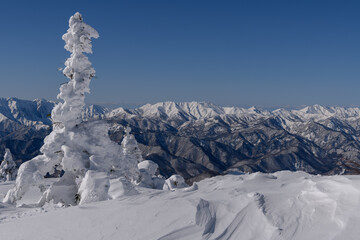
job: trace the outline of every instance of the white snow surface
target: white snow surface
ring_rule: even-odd
[[[0,239],[88,239],[129,239],[133,240],[156,239],[184,239],[195,240],[199,239],[238,240],[256,239],[267,240],[297,240],[304,239],[331,240],[340,239],[352,240],[359,239],[360,209],[360,176],[316,176],[301,172],[283,171],[271,174],[256,173],[252,174],[236,174],[216,177],[203,180],[192,187],[167,191],[144,188],[137,186],[132,195],[115,194],[124,190],[119,181],[111,181],[111,191],[115,199],[65,208],[59,205],[49,203],[40,208],[17,208],[7,204],[0,204]],[[12,186],[11,182],[0,183],[0,199]]]

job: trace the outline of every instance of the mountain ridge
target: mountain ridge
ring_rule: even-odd
[[[153,104],[146,104],[140,107],[132,109],[116,108],[110,111],[110,116],[112,117],[118,114],[122,114],[126,111],[131,114],[137,114],[149,117],[162,117],[171,118],[182,114],[192,119],[212,118],[213,117],[225,115],[233,115],[239,117],[243,117],[243,115],[257,115],[258,117],[275,116],[280,116],[283,118],[288,118],[292,116],[304,121],[309,120],[321,120],[332,117],[347,119],[354,118],[360,118],[360,107],[346,107],[332,106],[330,107],[317,104],[306,106],[300,109],[289,109],[280,108],[270,111],[266,110],[262,110],[254,106],[249,108],[237,107],[228,107],[230,106],[223,107],[215,104],[204,102],[198,102],[194,101],[190,102],[177,102],[167,101],[165,102],[160,102]]]
[[[318,105],[309,106],[296,110],[277,109],[272,111],[262,110],[257,108],[223,107],[214,104],[202,102],[162,102],[154,104],[147,104],[138,108],[130,109],[119,108],[111,110],[103,107],[94,106],[84,109],[83,120],[100,119],[107,121],[110,127],[109,133],[112,140],[119,143],[122,139],[124,127],[130,126],[138,142],[144,158],[154,161],[159,165],[161,173],[166,176],[176,173],[183,175],[189,181],[194,181],[209,176],[223,174],[233,170],[245,172],[273,172],[281,170],[300,170],[315,174],[360,174],[360,108],[326,107]],[[30,159],[38,154],[44,137],[51,131],[51,120],[46,116],[51,110],[51,101],[39,100],[17,103],[15,98],[3,105],[4,99],[0,99],[0,137],[0,153],[6,147],[10,148],[14,154],[17,164]],[[1,116],[9,116],[9,111],[13,119]],[[9,109],[9,102],[13,110]]]

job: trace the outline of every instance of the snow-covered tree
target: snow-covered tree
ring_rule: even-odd
[[[189,187],[185,182],[184,178],[182,176],[178,175],[173,175],[166,179],[165,183],[163,187],[164,190],[173,190],[179,188],[184,188]]]
[[[56,169],[65,171],[64,175],[48,189],[44,193],[38,204],[41,205],[49,201],[59,202],[69,205],[96,200],[103,200],[109,187],[109,177],[127,176],[131,179],[135,179],[138,170],[126,158],[131,156],[127,153],[125,159],[121,146],[110,140],[108,133],[108,125],[103,121],[94,121],[82,122],[81,115],[85,105],[85,94],[90,92],[89,86],[91,79],[96,74],[85,53],[92,53],[91,39],[99,36],[95,30],[84,22],[81,13],[77,13],[70,18],[68,32],[62,36],[66,43],[65,49],[72,53],[65,63],[66,67],[63,71],[64,75],[69,78],[69,82],[61,86],[58,98],[63,101],[55,105],[52,112],[53,130],[45,139],[41,150],[42,154],[21,165],[15,187],[7,193],[4,202],[12,203],[21,198],[24,193],[32,186],[38,186],[43,189],[43,177],[47,172],[51,173]],[[105,188],[101,190],[92,186],[96,185]],[[91,197],[102,193],[101,197]],[[90,169],[92,174],[86,174]]]
[[[92,53],[92,49],[91,38],[98,38],[99,36],[95,29],[83,22],[83,19],[80,13],[77,13],[69,19],[69,28],[66,34],[63,35],[62,39],[66,42],[65,49],[71,53],[71,56],[65,62],[65,68],[63,71],[64,75],[69,78],[70,81],[60,87],[60,92],[57,97],[65,102],[56,105],[53,110],[51,116],[54,122],[68,129],[74,127],[81,122],[81,115],[85,105],[85,93],[90,93],[90,84],[91,78],[95,76],[95,71],[87,57],[84,53]]]
[[[65,49],[72,53],[66,61],[63,73],[70,80],[61,86],[58,97],[61,101],[53,108],[51,115],[53,123],[53,130],[44,140],[44,144],[40,150],[42,154],[22,164],[19,169],[14,188],[9,190],[3,201],[7,203],[14,203],[33,187],[38,187],[43,194],[35,206],[41,206],[47,202],[62,203],[66,205],[73,205],[108,199],[123,194],[133,194],[137,192],[134,188],[134,183],[147,187],[160,188],[163,184],[165,189],[181,188],[187,186],[181,176],[175,175],[165,181],[161,176],[156,176],[157,164],[150,161],[144,162],[135,137],[131,133],[131,128],[127,126],[121,146],[110,140],[108,133],[109,126],[104,120],[96,120],[82,121],[82,115],[85,105],[85,94],[90,92],[90,82],[95,73],[85,53],[92,53],[91,39],[99,36],[95,30],[84,22],[80,13],[76,13],[69,19],[69,29],[62,39],[66,42]],[[45,175],[56,170],[63,170],[64,174],[48,188],[44,179]],[[115,193],[115,189],[121,189],[121,193]],[[113,181],[114,187],[110,186]]]
[[[165,182],[165,178],[158,174],[158,166],[155,162],[148,160],[144,160],[138,164],[138,168],[140,172],[140,177],[138,185],[143,187],[157,189],[163,189],[164,184]]]
[[[137,164],[143,161],[142,155],[137,142],[133,134],[130,134],[131,130],[131,128],[126,126],[125,130],[125,134],[123,139],[121,143],[122,149],[122,159],[120,168],[127,168],[128,175],[127,177],[133,180],[137,180],[138,175],[138,171]]]
[[[3,161],[1,162],[0,169],[0,181],[10,181],[15,180],[17,174],[17,170],[15,162],[14,163],[12,155],[8,147],[7,149],[6,147]]]

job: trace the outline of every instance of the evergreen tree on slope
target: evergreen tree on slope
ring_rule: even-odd
[[[128,178],[131,178],[138,175],[138,171],[137,164],[143,161],[141,151],[138,146],[138,144],[133,134],[130,134],[131,130],[131,128],[126,126],[125,130],[125,134],[123,139],[121,143],[122,149],[122,160],[123,158],[122,165],[124,165],[119,167],[128,166],[129,171],[129,175]],[[134,180],[138,180],[136,179],[131,179]]]
[[[12,155],[9,149],[7,148],[6,147],[3,161],[1,162],[0,169],[0,181],[11,181],[15,180],[17,172],[17,170],[15,162],[13,160]]]
[[[62,36],[66,43],[65,49],[72,53],[65,63],[66,67],[63,71],[64,75],[69,78],[69,82],[61,86],[58,96],[63,102],[58,103],[52,111],[53,131],[45,138],[43,147],[41,149],[42,154],[21,165],[15,187],[7,193],[4,202],[12,203],[21,198],[24,193],[33,185],[42,187],[43,177],[47,172],[51,173],[55,168],[64,170],[64,175],[48,189],[44,193],[43,197],[39,202],[40,206],[46,201],[60,202],[72,205],[81,202],[81,198],[88,199],[91,194],[95,196],[99,195],[99,189],[92,189],[98,194],[92,194],[91,190],[83,190],[90,186],[99,185],[108,187],[109,178],[110,172],[114,177],[114,168],[117,175],[125,175],[131,179],[136,179],[138,171],[128,164],[122,164],[124,160],[121,147],[109,139],[108,132],[108,126],[102,121],[90,121],[82,124],[81,114],[85,105],[85,94],[90,92],[89,84],[95,72],[85,53],[92,53],[91,38],[98,38],[98,33],[91,27],[84,23],[80,12],[70,18],[68,32]],[[106,195],[108,189],[104,188],[101,194]],[[100,199],[95,198],[86,201],[103,200],[103,195]]]

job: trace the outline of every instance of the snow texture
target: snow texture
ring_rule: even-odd
[[[17,168],[15,163],[13,160],[12,153],[11,155],[10,149],[6,148],[5,151],[4,158],[0,165],[0,181],[11,181],[15,180],[17,173]]]
[[[62,38],[66,42],[65,49],[72,53],[65,63],[65,68],[63,71],[64,75],[70,79],[69,83],[63,84],[60,88],[60,92],[57,97],[65,102],[56,105],[52,112],[52,117],[53,121],[58,123],[66,128],[71,129],[81,122],[81,114],[85,106],[85,93],[90,93],[90,84],[91,78],[95,76],[95,71],[92,67],[90,62],[87,57],[82,53],[92,53],[91,38],[98,38],[99,36],[96,30],[84,23],[80,13],[74,13],[76,14],[69,19],[69,28],[66,34],[64,34]]]
[[[165,178],[158,174],[158,166],[155,162],[148,160],[144,160],[137,165],[140,172],[140,176],[139,185],[145,187],[156,189],[163,189],[164,183],[165,185]]]
[[[61,205],[49,203],[40,208],[19,208],[6,204],[0,205],[0,239],[14,240],[19,239],[86,239],[90,240],[105,239],[125,239],[138,240],[149,239],[176,240],[180,239],[243,240],[257,239],[266,240],[307,240],[311,239],[322,240],[358,240],[360,232],[360,176],[326,176],[310,175],[303,172],[282,171],[271,174],[256,173],[252,174],[244,174],[238,173],[206,179],[197,183],[199,189],[191,191],[180,189],[173,191],[163,191],[135,186],[136,193],[132,195],[120,193],[125,190],[117,179],[110,180],[111,194],[115,196],[113,200],[90,203],[66,208]],[[8,182],[0,184],[0,197],[12,186]]]
[[[79,188],[79,198],[80,204],[89,203],[89,202],[107,200],[108,198],[108,193],[110,185],[109,177],[104,172],[100,172],[89,170],[86,174]]]
[[[125,135],[121,143],[121,144],[123,151],[124,158],[129,160],[133,165],[137,165],[139,163],[143,161],[142,154],[141,156],[141,151],[138,146],[137,142],[134,136],[135,135],[130,134],[131,130],[130,126],[125,129]]]
[[[174,190],[178,188],[185,188],[189,186],[185,183],[185,182],[184,178],[182,176],[178,175],[173,175],[166,179],[165,183],[163,187],[164,190]]]

